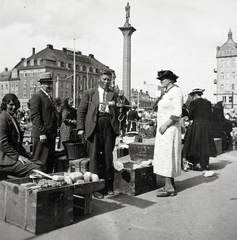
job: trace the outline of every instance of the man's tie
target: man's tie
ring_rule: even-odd
[[[106,103],[105,105],[106,101],[107,92],[104,90],[103,95],[103,103],[101,105],[101,111],[104,112],[105,112],[106,108]]]

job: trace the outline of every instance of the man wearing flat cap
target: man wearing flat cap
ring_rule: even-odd
[[[112,73],[108,71],[103,71],[98,82],[98,87],[92,88],[85,91],[82,97],[80,105],[78,109],[77,122],[77,129],[79,130],[78,135],[85,135],[87,139],[87,149],[90,160],[89,171],[99,175],[99,177],[105,179],[105,189],[101,192],[94,193],[94,197],[99,198],[103,198],[103,194],[113,194],[113,181],[114,177],[113,158],[113,153],[116,138],[119,134],[118,110],[117,103],[118,94],[112,90],[110,88]]]
[[[33,152],[33,158],[41,161],[43,166],[41,170],[47,173],[52,173],[54,165],[55,155],[55,141],[57,133],[57,111],[50,94],[52,90],[53,82],[52,76],[51,72],[41,73],[39,80],[41,87],[39,91],[35,94],[34,94],[30,100],[30,109],[32,124],[32,130]]]

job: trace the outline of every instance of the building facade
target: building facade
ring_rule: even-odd
[[[10,71],[5,71],[0,74],[0,89],[1,99],[8,92],[16,93],[21,103],[23,109],[27,107],[27,103],[33,94],[39,90],[40,86],[38,82],[39,75],[44,72],[51,72],[54,80],[53,91],[53,98],[60,98],[62,101],[68,97],[72,97],[75,99],[77,107],[82,94],[86,89],[96,86],[101,70],[110,70],[112,73],[112,85],[114,86],[116,76],[114,71],[94,58],[94,54],[89,54],[88,56],[84,55],[79,51],[71,50],[64,48],[61,50],[54,49],[52,44],[48,44],[46,48],[36,53],[34,47],[32,50],[32,55],[28,58],[22,58],[20,62]],[[74,86],[75,88],[75,98],[74,95]],[[73,77],[75,72],[75,78]]]
[[[237,43],[233,42],[232,34],[231,30],[229,30],[228,35],[228,39],[221,47],[219,46],[218,45],[216,55],[217,63],[217,67],[213,70],[216,74],[216,79],[214,80],[214,84],[216,84],[216,102],[220,101],[224,101],[226,106],[229,108],[232,108],[237,106]]]

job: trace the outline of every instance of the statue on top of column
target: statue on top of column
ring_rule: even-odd
[[[125,8],[126,14],[126,20],[125,25],[129,25],[130,26],[129,22],[130,14],[130,9],[129,2],[127,2],[127,4]]]

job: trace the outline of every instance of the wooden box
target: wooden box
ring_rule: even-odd
[[[217,154],[218,155],[222,153],[222,139],[220,138],[214,138],[215,146],[216,146]]]
[[[129,154],[129,149],[125,147],[118,147],[117,150],[117,158],[119,158],[125,156]]]
[[[73,223],[73,188],[68,185],[45,189],[27,190],[27,187],[20,185],[23,183],[28,183],[33,181],[29,178],[22,178],[20,179],[14,179],[2,181],[0,183],[0,219],[13,224],[33,233],[38,234],[50,231]]]
[[[153,172],[153,166],[148,166],[150,167],[135,168],[137,169],[127,168],[122,169],[124,170],[119,171],[115,170],[114,183],[114,191],[120,193],[130,195],[132,196],[144,193],[156,189],[156,176]]]
[[[146,160],[153,159],[154,155],[154,148],[155,144],[153,143],[135,142],[131,143],[129,143],[129,154],[132,160]]]
[[[88,158],[79,158],[81,159],[70,160],[69,163],[69,170],[67,171],[72,172],[79,172],[86,173],[84,172],[89,171],[89,163],[90,159]]]

